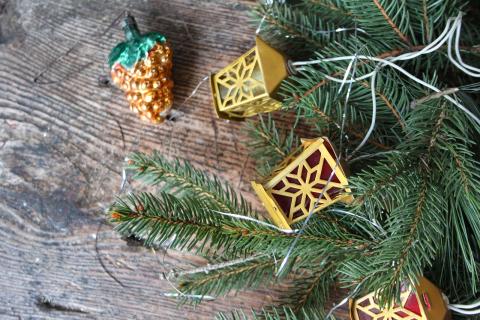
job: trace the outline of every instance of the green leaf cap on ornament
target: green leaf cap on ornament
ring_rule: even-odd
[[[126,41],[120,43],[113,48],[109,55],[108,62],[110,68],[117,63],[120,63],[124,68],[129,69],[133,67],[138,61],[146,57],[149,51],[154,47],[156,43],[166,43],[166,38],[165,36],[155,32],[150,32],[142,35],[139,31],[137,24],[133,16],[127,14],[123,24],[123,28],[125,35]]]

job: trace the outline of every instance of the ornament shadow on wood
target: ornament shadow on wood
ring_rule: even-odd
[[[337,166],[337,157],[333,147],[329,140],[325,137],[311,140],[302,139],[302,148],[293,153],[284,160],[263,183],[252,182],[252,186],[276,225],[284,229],[291,229],[290,225],[306,218],[311,211],[316,212],[338,201],[349,203],[353,200],[346,175],[341,165]],[[322,197],[315,208],[314,207],[323,191]],[[327,183],[333,172],[333,176],[327,186]]]
[[[141,119],[155,123],[163,122],[173,103],[172,56],[172,50],[164,35],[154,32],[140,34],[134,17],[127,14],[123,24],[126,41],[117,44],[109,54],[109,65],[113,82],[124,91],[131,110],[138,114]]]
[[[284,55],[274,49],[264,42],[261,38],[257,37],[255,46],[226,67],[210,76],[210,81],[214,107],[218,117],[230,120],[243,120],[244,118],[253,116],[259,113],[270,112],[281,108],[281,102],[276,99],[276,92],[281,83],[288,75],[287,60]]]
[[[447,302],[442,293],[437,287],[425,278],[421,277],[418,283],[415,287],[409,287],[403,285],[401,295],[401,305],[396,304],[389,308],[381,309],[375,299],[375,293],[371,293],[361,298],[349,301],[350,309],[350,316],[351,320],[450,320],[451,316],[449,311]]]

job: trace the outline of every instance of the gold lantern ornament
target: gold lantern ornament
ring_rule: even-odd
[[[276,92],[281,82],[288,76],[287,67],[287,60],[284,55],[274,49],[264,42],[261,38],[257,37],[255,46],[236,60],[226,67],[210,76],[211,89],[213,98],[213,103],[218,117],[230,120],[242,120],[247,117],[250,117],[259,113],[275,111],[281,107],[281,102],[276,99]]]
[[[263,183],[252,182],[252,186],[270,215],[273,222],[279,227],[285,229],[291,229],[290,225],[306,218],[310,212],[316,212],[338,201],[349,203],[353,201],[345,172],[337,161],[337,157],[333,147],[329,140],[325,137],[311,140],[303,139],[301,149],[289,156],[276,168],[271,176]]]
[[[402,286],[400,300],[401,304],[395,304],[391,307],[382,309],[378,304],[375,298],[375,293],[371,293],[358,299],[351,299],[349,303],[350,307],[350,316],[351,320],[449,320],[451,317],[448,308],[448,304],[441,291],[433,284],[422,276],[416,286]]]

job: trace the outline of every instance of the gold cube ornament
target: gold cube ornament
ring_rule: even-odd
[[[447,303],[443,296],[442,292],[433,284],[422,276],[416,286],[402,286],[400,300],[401,304],[395,304],[391,307],[382,309],[378,304],[375,298],[375,293],[371,293],[358,299],[351,299],[349,303],[350,307],[350,316],[351,320],[450,320],[451,316],[449,312]]]
[[[213,103],[218,117],[230,120],[240,120],[261,113],[274,111],[281,107],[281,102],[276,99],[276,92],[282,81],[288,76],[287,67],[287,61],[284,55],[283,55],[264,42],[261,38],[256,37],[256,46],[230,64],[226,67],[210,76],[211,88],[213,99]]]
[[[267,178],[265,183],[252,182],[252,186],[270,215],[273,222],[279,227],[285,229],[291,229],[290,225],[306,218],[310,212],[316,212],[338,201],[349,203],[353,201],[348,184],[347,178],[340,164],[337,165],[337,157],[333,147],[329,140],[324,137],[311,140],[302,139],[302,148],[285,159],[274,171],[271,177]],[[315,207],[317,199],[322,196]],[[329,176],[333,176],[328,184]]]

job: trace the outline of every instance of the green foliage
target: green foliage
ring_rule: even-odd
[[[222,313],[218,314],[215,318],[217,320],[326,320],[321,313],[311,312],[304,311],[296,312],[290,308],[285,307],[283,308],[273,308],[273,310],[263,310],[260,312],[255,312],[247,313],[243,311],[239,310],[235,310],[229,313]]]
[[[300,145],[300,141],[293,128],[287,131],[278,128],[270,113],[265,118],[260,116],[258,121],[247,121],[247,130],[250,141],[247,146],[251,152],[251,157],[256,160],[256,165],[258,173],[262,176],[266,176],[270,174],[277,164],[278,164]]]
[[[267,284],[275,281],[275,261],[269,257],[263,256],[253,260],[248,260],[235,264],[217,268],[212,271],[204,272],[199,272],[189,275],[181,277],[179,281],[179,289],[193,294],[204,295],[210,295],[221,296],[233,290],[246,289],[250,289],[255,288],[262,284]]]
[[[292,54],[298,57],[304,55],[308,55],[312,53],[312,48],[317,48],[322,47],[333,41],[339,41],[348,36],[348,33],[341,33],[329,32],[336,29],[339,24],[345,27],[354,27],[351,17],[338,9],[332,7],[333,4],[322,8],[324,14],[319,15],[318,9],[310,10],[305,10],[300,6],[288,6],[275,2],[271,5],[262,5],[257,8],[257,19],[259,23],[263,18],[262,29],[262,35],[267,37],[273,44],[281,47],[288,54]],[[284,41],[286,37],[290,41]]]
[[[356,294],[376,291],[381,303],[390,304],[398,297],[402,283],[415,281],[419,276],[426,275],[443,289],[451,301],[468,302],[478,295],[480,286],[480,128],[458,107],[388,66],[379,69],[372,99],[371,82],[367,79],[344,87],[326,77],[344,78],[350,60],[317,63],[304,67],[285,81],[280,90],[286,112],[295,116],[290,126],[281,125],[269,115],[248,123],[248,144],[260,175],[268,176],[278,163],[299,146],[299,136],[327,136],[338,147],[343,160],[350,164],[349,182],[356,201],[345,207],[338,203],[313,216],[290,253],[288,267],[281,278],[275,277],[279,264],[288,254],[296,235],[283,232],[259,222],[222,214],[227,213],[261,219],[231,186],[194,168],[187,162],[167,161],[159,154],[148,155],[137,153],[131,156],[128,168],[134,172],[134,178],[160,188],[161,192],[129,194],[116,200],[109,211],[120,234],[144,239],[147,245],[169,244],[171,248],[194,250],[215,259],[217,264],[206,272],[185,273],[177,279],[182,291],[187,294],[222,296],[233,291],[281,282],[290,283],[290,290],[281,293],[274,306],[248,316],[255,319],[324,319],[331,286],[339,284]],[[478,5],[455,0],[442,1],[430,0],[413,1],[299,0],[259,5],[256,9],[256,22],[263,21],[260,35],[294,59],[319,59],[357,54],[389,58],[423,48],[442,33],[449,18],[465,10],[461,44],[463,60],[478,66],[480,37],[473,12],[480,9]],[[464,74],[451,64],[446,56],[446,47],[441,47],[437,52],[400,63],[402,68],[438,88],[459,88],[452,96],[477,115],[480,99],[478,81]],[[355,78],[361,77],[378,68],[378,64],[359,59],[355,64]],[[373,117],[373,98],[377,104],[374,129],[366,144],[359,150],[354,152],[370,127]],[[217,319],[247,319],[246,313],[235,311],[231,314],[220,314]],[[342,32],[324,32],[338,28],[347,28]]]
[[[253,252],[269,254],[274,251],[280,256],[285,255],[295,236],[294,234],[288,234],[254,222],[220,214],[209,207],[210,203],[191,196],[187,196],[181,199],[165,193],[157,195],[144,192],[136,194],[130,194],[114,202],[108,212],[117,224],[116,228],[118,232],[125,236],[134,236],[140,239],[144,239],[146,245],[157,246],[171,241],[169,246],[173,248],[190,250],[194,248],[207,253],[221,250],[230,256],[238,256]],[[369,246],[369,241],[364,241],[353,235],[344,233],[332,223],[319,221],[311,226],[299,237],[295,255],[303,255],[305,259],[313,259],[325,252],[337,251],[337,255],[348,254],[353,254]]]
[[[470,189],[471,184],[478,185],[478,169],[477,162],[468,148],[474,142],[466,137],[472,134],[468,119],[454,107],[438,102],[417,107],[406,119],[408,131],[406,138],[397,148],[400,152],[389,156],[384,160],[377,162],[373,170],[367,170],[351,179],[359,205],[355,208],[360,214],[364,212],[369,219],[374,218],[381,221],[388,234],[380,244],[375,259],[353,261],[346,270],[346,284],[364,279],[364,286],[371,288],[382,288],[383,298],[390,299],[397,291],[402,279],[414,279],[433,266],[435,260],[441,260],[441,268],[444,275],[436,280],[454,296],[458,294],[457,288],[467,285],[470,295],[475,295],[479,282],[475,251],[478,246],[479,229],[478,190]],[[460,269],[468,272],[453,274]],[[453,256],[463,258],[453,260]]]
[[[336,269],[342,284],[353,289],[360,284],[360,291],[367,292],[381,289],[378,294],[384,304],[397,295],[402,281],[413,281],[422,274],[428,274],[452,299],[469,300],[478,293],[480,281],[479,274],[479,178],[480,172],[478,147],[475,142],[480,140],[478,126],[460,110],[439,96],[412,109],[412,103],[433,93],[392,69],[382,68],[379,72],[376,81],[375,99],[377,103],[376,126],[366,145],[356,154],[351,153],[363,138],[372,120],[371,83],[359,81],[352,85],[348,102],[346,86],[340,91],[340,84],[327,79],[327,75],[342,79],[350,61],[321,62],[307,66],[284,82],[281,92],[285,107],[296,112],[298,118],[314,123],[319,136],[326,135],[337,147],[342,145],[341,156],[352,164],[350,181],[357,200],[346,212],[364,219],[349,220],[350,231],[376,240],[371,255],[360,255],[357,259],[345,260]],[[439,36],[449,19],[464,10],[463,29],[461,41],[463,59],[478,66],[479,52],[474,46],[479,43],[478,28],[474,27],[475,13],[479,6],[465,1],[383,1],[353,1],[305,0],[296,2],[276,3],[269,12],[279,18],[274,21],[264,19],[266,24],[261,33],[269,42],[288,53],[295,60],[303,57],[303,53],[315,53],[310,59],[318,59],[359,54],[386,58],[421,49]],[[441,47],[437,52],[400,64],[407,70],[423,80],[440,88],[468,87],[456,98],[478,115],[479,94],[472,83],[478,81],[457,70],[445,56],[446,47]],[[307,30],[319,20],[331,24],[328,29],[358,27],[356,34],[345,32],[312,40],[311,34],[300,36],[297,30]],[[368,61],[358,61],[354,77],[360,77],[374,70],[376,64]],[[265,6],[259,6],[257,18],[261,19],[268,11]],[[290,30],[286,26],[285,19],[296,27]],[[368,229],[360,230],[361,224]]]
[[[133,178],[140,180],[147,184],[155,185],[163,183],[162,191],[174,193],[178,196],[189,195],[193,195],[199,199],[203,199],[209,203],[211,209],[246,215],[251,215],[256,216],[248,202],[229,185],[220,181],[216,176],[210,177],[205,173],[192,167],[188,162],[181,162],[178,160],[171,162],[167,161],[161,154],[155,152],[151,155],[147,155],[140,153],[132,153],[129,157],[129,164],[126,168],[134,172]]]
[[[151,185],[161,185],[163,190],[157,194],[145,192],[125,195],[114,202],[107,211],[120,234],[127,237],[133,236],[144,241],[146,246],[168,245],[172,249],[193,250],[200,254],[227,259],[225,264],[219,262],[219,267],[206,272],[190,273],[182,276],[177,280],[183,293],[199,295],[222,295],[232,290],[270,284],[277,280],[275,274],[279,261],[285,257],[297,235],[283,232],[255,221],[240,219],[234,216],[222,214],[215,208],[231,205],[231,197],[205,196],[196,188],[208,186],[205,179],[194,180],[198,172],[187,163],[171,162],[161,158],[158,154],[148,155],[137,153],[129,158],[128,168],[135,171],[133,177]],[[340,263],[347,257],[354,259],[369,252],[369,248],[375,245],[373,241],[356,234],[340,221],[333,217],[320,219],[314,218],[302,235],[298,235],[298,241],[290,258],[290,266],[285,272],[292,270],[296,272],[308,265],[310,269],[328,256],[330,261]],[[327,296],[324,285],[326,280],[331,283],[334,274],[331,266],[327,269],[318,270],[315,274],[302,278],[307,280],[308,286],[299,285],[303,280],[296,282],[295,289],[298,294],[304,290],[302,304],[319,306],[318,302],[323,301]],[[240,259],[239,263],[229,264],[228,259]],[[248,259],[249,255],[260,255],[255,259]],[[297,260],[301,260],[293,270],[292,267]],[[165,187],[174,194],[164,193]],[[331,276],[318,277],[325,274],[327,270]],[[282,301],[286,303],[291,298],[285,297]],[[214,178],[207,181],[219,181]],[[202,188],[202,193],[209,188]]]
[[[356,20],[365,30],[371,37],[380,39],[392,46],[412,45],[409,35],[413,33],[412,26],[409,22],[411,18],[406,1],[398,1],[394,2],[383,0],[378,0],[374,1],[345,1],[347,9],[355,16]]]
[[[302,272],[295,274],[292,280],[288,283],[289,289],[276,302],[280,305],[289,307],[293,312],[297,314],[301,313],[315,315],[324,319],[329,310],[325,310],[331,292],[335,284],[336,267],[334,263],[329,263],[323,260],[322,262],[302,267]]]

